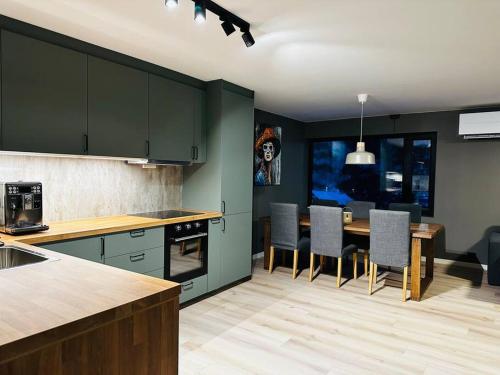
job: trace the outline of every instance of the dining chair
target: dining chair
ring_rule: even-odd
[[[410,263],[410,213],[384,210],[370,210],[370,265],[369,288],[369,293],[371,296],[373,286],[377,281],[377,266],[380,265],[403,268],[403,289],[402,300],[406,303],[406,296],[408,276],[408,267]]]
[[[368,201],[357,201],[353,200],[345,205],[352,210],[353,215],[353,219],[369,219],[369,214],[370,210],[376,208],[376,203]],[[369,263],[369,255],[370,241],[368,236],[350,235],[351,241],[357,244],[358,248],[363,250],[364,273],[367,277],[369,275],[369,271],[368,267]]]
[[[342,259],[347,256],[353,255],[353,268],[354,278],[357,279],[357,246],[352,244],[346,245],[344,243],[343,211],[341,208],[320,206],[310,206],[311,240],[310,266],[309,281],[312,281],[315,269],[314,262],[315,253],[321,257],[332,257],[338,259],[337,278],[337,287],[340,287],[342,274]]]
[[[389,210],[394,211],[398,211],[409,212],[410,214],[410,219],[412,223],[421,223],[422,212],[422,208],[420,204],[410,203],[390,203],[389,206]]]
[[[269,273],[272,273],[274,265],[275,249],[283,251],[293,251],[293,265],[292,278],[295,279],[297,274],[299,251],[310,251],[310,240],[306,237],[300,237],[299,224],[299,209],[297,204],[281,203],[271,203],[271,241],[269,267]]]

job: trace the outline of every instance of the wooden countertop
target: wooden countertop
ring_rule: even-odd
[[[193,215],[179,218],[165,219],[157,219],[126,215],[103,217],[92,218],[48,223],[50,229],[46,231],[31,234],[15,236],[4,234],[0,234],[0,240],[5,242],[12,241],[21,242],[27,244],[38,244],[91,236],[97,236],[112,233],[160,226],[182,222],[215,218],[222,217],[221,212],[203,211],[197,211],[182,209],[184,211],[193,212]]]
[[[176,283],[130,272],[20,243],[14,244],[58,259],[0,271],[0,363],[34,350],[64,338],[130,315],[135,312],[176,297],[180,292],[180,286]],[[126,225],[136,225],[125,221]]]

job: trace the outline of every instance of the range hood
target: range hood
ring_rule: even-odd
[[[149,167],[153,168],[157,166],[188,166],[192,165],[192,161],[179,161],[167,160],[145,159],[134,159],[132,160],[127,160],[127,164],[134,165],[139,165],[145,167],[143,168],[147,168]]]

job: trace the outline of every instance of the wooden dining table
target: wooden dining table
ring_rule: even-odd
[[[442,224],[426,223],[411,223],[411,234],[411,300],[416,301],[420,301],[423,294],[432,281],[434,268],[435,244],[435,240],[438,235],[444,228]],[[370,236],[370,225],[368,219],[354,219],[353,222],[344,226],[344,231],[353,235]],[[262,218],[264,226],[264,269],[268,269],[269,265],[269,257],[271,241],[271,220],[269,216]],[[310,227],[310,218],[308,214],[301,214],[299,223],[302,228]],[[425,272],[422,274],[422,256],[425,256]]]

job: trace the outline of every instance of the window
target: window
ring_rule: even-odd
[[[352,200],[364,200],[376,202],[378,208],[387,209],[391,202],[406,202],[419,203],[422,207],[424,215],[433,216],[434,200],[434,180],[436,137],[435,133],[393,135],[365,137],[366,149],[376,155],[376,165],[346,165],[345,160],[347,153],[355,151],[357,138],[343,138],[313,141],[310,145],[310,173],[309,203],[325,204],[329,201],[335,201],[342,205]]]

